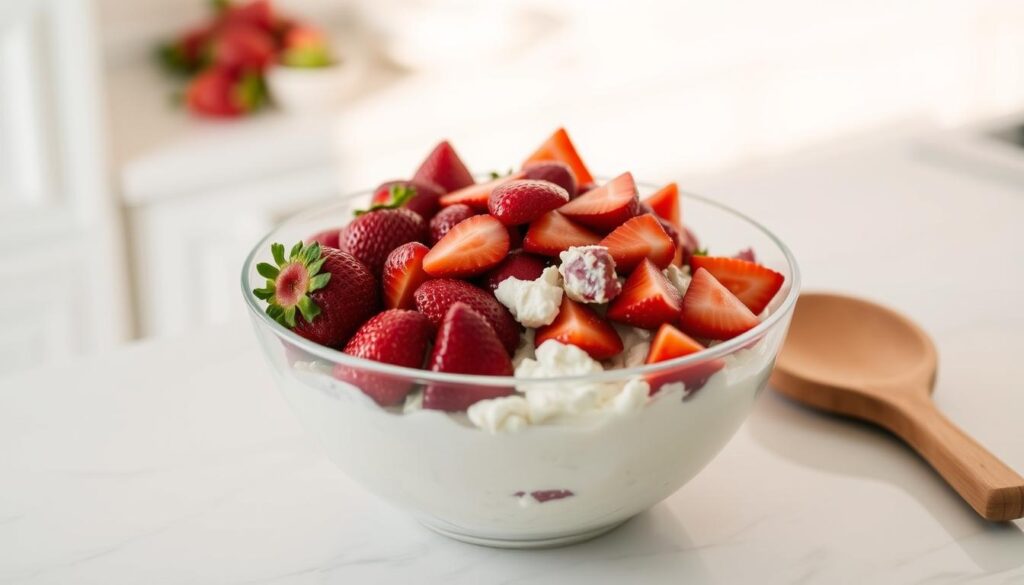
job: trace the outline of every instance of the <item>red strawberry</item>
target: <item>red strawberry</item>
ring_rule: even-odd
[[[661,270],[670,264],[674,255],[676,245],[654,215],[646,214],[628,220],[605,237],[599,244],[608,248],[619,270],[623,272],[631,270],[645,258],[650,260]]]
[[[451,228],[478,213],[466,204],[456,204],[449,207],[442,208],[430,221],[429,227],[431,244],[435,244],[445,236]]]
[[[339,240],[340,228],[332,228],[317,233],[306,239],[305,243],[310,244],[316,242],[326,247],[334,248],[338,248]]]
[[[422,265],[423,259],[430,250],[420,242],[409,242],[394,249],[388,256],[384,264],[382,274],[383,299],[385,308],[390,309],[415,309],[414,293],[421,284],[429,279],[429,275],[424,271]]]
[[[274,39],[270,33],[254,26],[240,23],[221,27],[215,33],[209,44],[209,54],[213,63],[217,66],[232,71],[262,71],[268,67],[274,62],[277,50]]]
[[[559,209],[563,215],[585,226],[604,232],[611,231],[627,220],[637,215],[639,211],[639,204],[636,185],[631,174],[627,172],[603,185],[577,197]]]
[[[659,391],[663,385],[675,382],[682,382],[685,387],[685,399],[701,388],[712,375],[723,367],[723,361],[716,359],[681,368],[670,369],[648,376],[648,381],[651,387],[650,395]],[[667,323],[661,326],[653,339],[645,363],[650,364],[666,361],[699,352],[706,348],[671,325]]]
[[[679,194],[677,184],[673,182],[660,189],[643,200],[653,211],[657,216],[666,220],[674,226],[681,227],[681,216]]]
[[[415,311],[392,309],[380,313],[370,319],[356,332],[343,349],[344,353],[357,357],[410,368],[422,368],[427,348],[433,336],[434,328],[425,315]],[[392,406],[400,403],[414,387],[409,381],[340,364],[334,365],[333,374],[336,378],[347,381],[363,391],[381,406]]]
[[[576,224],[563,216],[557,211],[551,211],[532,222],[529,227],[523,242],[523,250],[533,253],[548,256],[558,256],[560,252],[574,246],[596,245],[600,240],[600,236]]]
[[[473,185],[451,192],[441,197],[439,201],[442,206],[448,206],[458,204],[465,204],[479,211],[487,211],[489,198],[495,188],[504,183],[522,178],[523,173],[519,172],[507,176],[496,178],[486,182]]]
[[[387,256],[400,245],[414,241],[422,242],[426,240],[427,234],[426,223],[419,214],[404,208],[397,209],[377,209],[362,213],[344,228],[339,235],[339,249],[349,253],[361,260],[374,275],[380,274]]]
[[[464,281],[451,279],[438,279],[425,281],[416,291],[414,295],[417,309],[428,317],[435,326],[440,326],[445,314],[454,303],[459,302],[467,304],[487,320],[508,352],[514,352],[519,342],[519,326],[510,313],[491,293]]]
[[[332,248],[323,248],[316,243],[307,246],[299,241],[286,257],[284,245],[276,243],[271,246],[274,264],[262,263],[257,265],[257,272],[267,280],[265,287],[252,291],[256,297],[267,302],[267,314],[283,326],[294,330],[298,335],[325,346],[340,347],[345,344],[360,325],[378,311],[380,302],[377,282],[368,269],[358,260],[349,254]]]
[[[518,250],[522,249],[524,236],[528,226],[506,226],[509,236],[509,245],[510,251]]]
[[[595,182],[591,182],[589,183],[580,183],[577,188],[577,197],[584,194],[589,192],[599,187],[599,185]]]
[[[691,259],[699,248],[699,241],[693,231],[686,227],[684,227],[680,238],[682,250],[680,259],[681,261],[680,266],[685,265],[689,265]]]
[[[437,277],[465,277],[478,275],[497,265],[509,252],[509,233],[502,223],[490,215],[478,215],[465,220],[450,229],[441,240],[437,242],[423,260],[423,268],[429,275]]]
[[[592,182],[593,178],[578,154],[567,133],[563,128],[559,128],[524,162],[524,166],[534,162],[557,161],[564,163],[572,170],[578,182],[584,184]]]
[[[456,302],[447,310],[436,337],[430,367],[431,371],[477,375],[510,376],[513,372],[513,367],[509,357],[485,318],[464,303]],[[433,383],[425,389],[423,400],[423,408],[453,412],[462,411],[478,401],[510,395],[515,391],[511,386],[484,386],[444,384]]]
[[[522,280],[535,280],[540,277],[547,265],[543,258],[521,251],[513,251],[500,263],[485,276],[485,284],[492,290],[496,289],[499,284],[507,278],[512,277]]]
[[[418,181],[410,181],[396,180],[383,183],[375,190],[372,200],[373,205],[381,205],[392,207],[395,200],[404,200],[403,206],[417,213],[428,221],[436,214],[440,206],[438,200],[444,192],[436,185]],[[412,196],[407,195],[403,190],[412,190]]]
[[[577,194],[577,181],[575,176],[571,169],[566,164],[556,161],[549,161],[545,162],[536,162],[526,164],[523,169],[524,173],[524,179],[537,180],[542,180],[554,183],[566,190],[570,198],[574,198]]]
[[[538,348],[546,340],[553,339],[565,344],[574,345],[585,351],[595,360],[607,359],[623,351],[622,341],[613,327],[587,306],[563,296],[558,315],[551,324],[536,329],[535,344]]]
[[[741,301],[704,268],[698,267],[683,298],[680,322],[682,330],[694,336],[711,339],[723,340],[732,338],[758,325],[758,319]]]
[[[694,270],[704,268],[732,293],[756,315],[762,312],[782,286],[785,279],[783,275],[753,262],[736,258],[700,256],[696,256],[691,259],[691,265]]]
[[[265,101],[265,91],[259,76],[254,74],[239,75],[222,68],[210,68],[194,77],[186,88],[185,97],[185,104],[192,113],[215,117],[237,117],[260,108]]]
[[[159,49],[159,58],[163,66],[172,73],[192,75],[201,70],[204,64],[204,58],[203,51],[213,31],[213,26],[202,26],[185,32],[173,41],[163,45]]]
[[[606,315],[609,319],[642,328],[653,329],[665,323],[678,321],[681,309],[681,297],[677,289],[668,280],[655,265],[645,258],[641,262],[628,277],[621,292],[609,305]]]
[[[489,194],[488,209],[491,215],[499,219],[503,224],[512,226],[529,223],[545,213],[556,209],[569,202],[569,196],[566,190],[552,182],[535,180],[514,180],[500,184]]]
[[[454,191],[474,184],[474,179],[462,161],[448,141],[441,141],[422,163],[413,176],[413,180],[431,183],[438,185],[446,192]]]
[[[267,32],[275,31],[278,21],[269,0],[252,0],[244,3],[224,3],[224,7],[218,16],[221,23],[228,25],[242,24],[256,27]]]
[[[755,253],[753,249],[749,247],[744,249],[737,253],[734,257],[743,260],[756,263],[757,262]]]

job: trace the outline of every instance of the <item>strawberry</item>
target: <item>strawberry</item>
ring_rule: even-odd
[[[609,305],[606,315],[608,319],[642,328],[653,329],[665,323],[678,321],[681,309],[681,297],[679,292],[650,260],[644,258],[628,277],[620,293]]]
[[[436,214],[440,206],[438,200],[444,192],[435,184],[418,181],[410,181],[396,180],[383,183],[375,190],[372,200],[373,205],[392,206],[395,200],[400,199],[404,201],[403,206],[417,213],[428,221]],[[412,190],[412,195],[406,194],[403,190]]]
[[[491,194],[495,188],[504,183],[522,178],[524,173],[520,172],[505,176],[496,178],[486,182],[468,186],[458,190],[453,191],[441,197],[439,201],[442,206],[448,206],[456,204],[465,204],[479,211],[487,211],[489,199]]]
[[[310,68],[325,67],[331,65],[333,61],[328,41],[322,31],[308,25],[296,24],[287,28],[283,36],[280,59],[283,64],[289,67]]]
[[[474,181],[472,176],[449,142],[441,141],[421,164],[413,176],[413,180],[431,183],[438,185],[447,193],[473,185]]]
[[[756,263],[757,262],[755,253],[753,248],[748,247],[738,252],[734,257],[735,258],[752,262]]]
[[[575,176],[571,169],[566,164],[556,161],[547,161],[545,162],[535,162],[524,165],[523,170],[524,174],[523,178],[531,180],[544,180],[555,184],[565,189],[571,199],[577,195],[577,181]]]
[[[308,244],[315,242],[319,243],[323,247],[338,248],[339,240],[340,228],[332,228],[317,233],[306,239],[305,243]]]
[[[208,50],[211,61],[218,67],[235,72],[248,71],[261,72],[274,62],[277,50],[273,36],[268,32],[249,24],[239,23],[221,27],[215,33],[210,41]]]
[[[360,325],[377,311],[380,303],[377,283],[371,272],[357,259],[350,254],[331,248],[323,248],[317,243],[306,246],[300,241],[285,256],[285,246],[275,242],[271,247],[274,264],[262,263],[257,265],[257,272],[266,279],[266,287],[252,291],[256,297],[267,302],[267,314],[281,325],[316,343],[335,348],[343,346]]]
[[[342,230],[339,236],[339,249],[349,253],[362,261],[374,275],[380,275],[384,262],[391,251],[403,244],[414,241],[423,242],[427,237],[426,223],[420,215],[405,208],[389,208],[381,206],[373,206],[369,211],[356,211],[357,217]],[[389,205],[400,206],[406,202],[400,198]]]
[[[434,328],[426,316],[415,311],[392,309],[380,313],[364,323],[344,347],[343,352],[356,357],[404,367],[415,368],[422,367],[427,348],[433,336]],[[408,381],[355,368],[339,363],[334,366],[333,376],[351,383],[369,396],[378,404],[385,407],[400,403],[414,386]]]
[[[466,277],[478,275],[497,265],[509,252],[509,233],[502,223],[490,215],[478,215],[465,220],[450,229],[441,240],[437,242],[423,260],[423,268],[430,275],[436,277]]]
[[[685,387],[684,400],[702,387],[712,375],[724,366],[721,360],[716,359],[685,367],[666,370],[647,376],[652,395],[658,392],[664,384],[682,382]],[[666,322],[659,328],[652,341],[645,363],[650,364],[666,361],[699,352],[706,348],[702,345]]]
[[[658,217],[666,220],[676,227],[681,227],[681,214],[678,187],[676,183],[672,182],[652,194],[642,201],[649,206]]]
[[[218,19],[222,25],[234,25],[241,24],[255,27],[266,32],[272,32],[277,28],[278,20],[272,8],[270,0],[253,0],[238,4],[230,2],[219,3],[222,7]]]
[[[593,178],[578,154],[567,133],[563,128],[558,128],[524,163],[525,167],[528,163],[551,161],[557,161],[566,164],[573,172],[577,180],[581,184],[591,183]]]
[[[501,282],[510,277],[514,277],[521,280],[535,280],[540,277],[547,265],[543,258],[521,251],[513,251],[485,276],[484,282],[490,290],[494,290]]]
[[[514,372],[511,360],[485,318],[464,303],[456,302],[448,309],[438,330],[430,365],[431,371],[477,375],[509,376]],[[433,383],[424,390],[423,408],[453,412],[462,411],[478,401],[510,395],[515,391],[511,386],[482,386]]]
[[[435,326],[440,326],[444,317],[451,305],[457,302],[465,303],[486,319],[494,330],[502,344],[511,355],[519,344],[519,325],[508,310],[491,293],[464,281],[451,279],[436,279],[424,282],[414,294],[417,309],[428,317]]]
[[[585,351],[595,360],[609,359],[623,350],[623,344],[618,334],[612,326],[589,307],[563,296],[558,315],[550,325],[540,327],[536,330],[535,344],[538,348],[545,340],[553,339],[565,344],[574,345]]]
[[[730,339],[756,326],[759,322],[756,316],[706,269],[698,267],[682,300],[682,311],[680,321],[681,329],[691,335],[704,338],[720,340]]]
[[[636,185],[631,174],[627,172],[603,185],[577,197],[559,209],[563,215],[583,225],[605,233],[614,229],[639,213],[639,204]]]
[[[205,116],[230,118],[240,116],[257,109],[262,106],[265,100],[265,89],[258,75],[248,73],[239,75],[223,68],[210,68],[194,77],[189,83],[185,91],[185,105],[193,113]]]
[[[430,221],[429,227],[431,244],[435,244],[445,236],[451,228],[478,213],[466,204],[455,204],[448,207],[442,208]]]
[[[523,242],[523,250],[545,256],[557,256],[563,251],[574,246],[584,246],[597,244],[600,240],[600,236],[562,216],[558,211],[551,211],[538,218],[530,224]]]
[[[488,201],[488,211],[504,224],[511,226],[529,223],[545,213],[556,209],[569,202],[568,192],[561,187],[548,181],[532,180],[512,180],[498,185],[490,194]]]
[[[655,216],[647,213],[628,220],[605,237],[599,244],[608,248],[620,272],[630,271],[645,258],[650,260],[661,270],[670,264],[675,253],[676,244],[661,225]]]
[[[175,40],[159,47],[158,56],[162,65],[171,73],[187,75],[192,75],[200,71],[205,64],[204,50],[213,32],[213,26],[201,26],[188,31]]]
[[[420,242],[409,242],[394,249],[388,256],[383,266],[382,277],[383,301],[386,309],[415,309],[414,292],[424,282],[429,279],[429,275],[424,271],[422,265],[423,259],[430,250]]]
[[[700,256],[696,256],[691,259],[691,265],[694,270],[703,268],[738,298],[755,315],[760,314],[765,308],[782,286],[785,279],[783,275],[753,262],[736,258]]]

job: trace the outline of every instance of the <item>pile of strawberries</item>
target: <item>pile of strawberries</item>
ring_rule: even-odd
[[[214,14],[210,21],[185,32],[159,48],[160,61],[166,69],[189,78],[184,97],[185,106],[194,114],[212,117],[238,117],[257,110],[268,102],[263,72],[276,62],[293,67],[323,67],[332,64],[331,52],[324,35],[316,28],[276,14],[268,0],[252,0],[237,4],[227,1],[213,2]]]
[[[580,347],[596,360],[606,360],[623,351],[623,344],[611,321],[656,331],[646,363],[658,362],[701,351],[709,340],[727,340],[751,329],[784,282],[782,275],[756,263],[750,249],[735,257],[711,257],[699,251],[694,233],[683,227],[677,185],[669,184],[641,202],[632,176],[628,172],[597,185],[563,128],[558,130],[513,173],[477,184],[449,142],[439,143],[409,180],[389,181],[375,190],[370,210],[360,211],[348,225],[316,234],[287,253],[280,243],[272,247],[274,262],[257,266],[268,283],[253,293],[268,303],[267,314],[305,338],[358,357],[401,366],[451,373],[506,376],[514,373],[510,357],[520,342],[522,328],[492,292],[505,279],[535,280],[561,252],[577,246],[600,246],[624,282],[612,277],[609,300],[598,306],[564,297],[554,321],[535,330],[536,345],[551,339]],[[424,390],[423,407],[458,412],[478,400],[512,394],[509,386],[431,384]],[[412,389],[408,382],[338,364],[334,376],[352,382],[384,407],[399,404]],[[683,295],[662,271],[671,265],[690,268],[694,275]],[[722,365],[712,362],[688,378],[705,378]],[[654,392],[669,379],[651,380]]]

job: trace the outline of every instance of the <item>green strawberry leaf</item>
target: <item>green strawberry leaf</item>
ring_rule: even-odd
[[[353,211],[356,217],[375,211],[385,209],[396,209],[401,207],[414,197],[417,192],[415,187],[411,185],[407,185],[395,184],[390,187],[388,201],[371,205],[368,209]]]

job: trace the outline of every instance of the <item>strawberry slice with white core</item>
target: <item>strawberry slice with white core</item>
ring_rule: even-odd
[[[488,208],[488,201],[495,188],[509,181],[522,179],[526,172],[520,171],[507,176],[497,178],[483,183],[475,184],[442,196],[439,200],[441,206],[445,207],[461,203],[469,206],[474,209],[486,212]]]
[[[601,239],[599,235],[575,223],[563,216],[557,211],[551,211],[541,216],[531,223],[523,241],[523,249],[528,252],[546,256],[557,256],[563,251],[576,246],[585,246],[597,244]]]
[[[681,295],[674,285],[667,279],[657,267],[645,258],[634,270],[627,279],[620,294],[609,305],[606,316],[612,320],[646,329],[654,329],[665,323],[678,321],[681,310]]]
[[[652,194],[643,200],[643,203],[647,204],[656,215],[668,221],[676,227],[681,227],[681,209],[677,184],[672,182]]]
[[[785,279],[783,275],[754,262],[738,258],[695,256],[691,260],[691,268],[704,268],[732,293],[756,315],[763,311],[781,288]]]
[[[627,172],[563,205],[559,210],[565,216],[585,226],[604,232],[611,231],[639,213],[638,191],[631,173]]]
[[[620,272],[628,272],[638,265],[645,257],[660,269],[663,269],[670,264],[675,254],[676,243],[670,237],[654,215],[646,214],[628,220],[605,237],[599,244],[608,248]]]
[[[500,221],[489,215],[478,215],[463,221],[452,228],[426,255],[423,260],[423,268],[430,275],[436,277],[466,277],[480,274],[495,266],[505,258],[509,250],[510,241],[507,229]]]
[[[691,335],[702,338],[721,340],[730,339],[747,331],[758,325],[759,319],[740,300],[704,268],[698,267],[683,298],[680,321],[681,329]]]
[[[537,329],[535,336],[535,346],[539,347],[545,341],[552,339],[568,345],[574,345],[585,351],[595,360],[604,360],[612,357],[623,351],[623,344],[618,334],[612,326],[586,305],[571,300],[567,296],[563,296],[558,315],[551,324]]]
[[[423,269],[423,259],[429,252],[429,248],[418,242],[410,242],[400,246],[391,252],[385,261],[382,273],[382,284],[384,305],[386,309],[415,309],[414,294],[419,285],[431,277]]]

